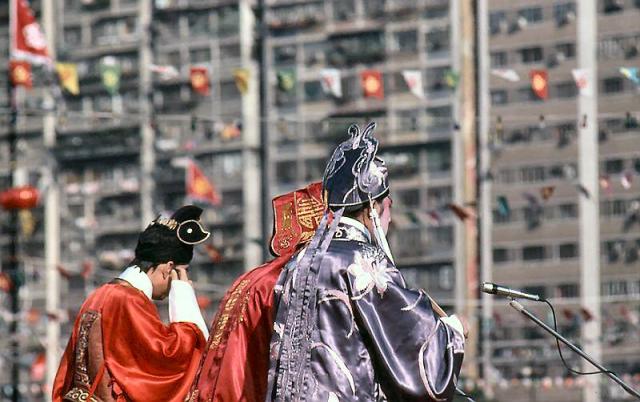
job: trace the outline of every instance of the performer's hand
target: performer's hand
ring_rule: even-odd
[[[182,265],[184,266],[176,266],[176,268],[174,268],[172,273],[175,272],[177,277],[175,279],[187,282],[190,282],[188,276],[187,269],[187,265]]]
[[[463,334],[465,339],[467,339],[469,334],[469,327],[468,322],[466,318],[462,316],[458,316],[458,318],[461,323],[463,327]]]

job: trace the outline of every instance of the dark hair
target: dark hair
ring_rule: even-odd
[[[364,203],[356,206],[350,207],[345,208],[343,216],[348,217],[353,219],[357,219],[361,215],[365,209],[369,207],[369,201]],[[388,196],[390,192],[388,190],[373,200],[380,203]]]
[[[142,272],[147,273],[151,268],[155,268],[160,263],[155,263],[147,261],[144,261],[137,258],[134,258],[128,265],[128,267],[135,266],[139,267]]]
[[[193,254],[193,245],[183,243],[179,239],[174,231],[165,226],[158,224],[150,226],[140,234],[135,251],[135,259],[139,261],[148,261],[157,264],[165,263],[172,260],[178,264],[187,264],[191,261]]]

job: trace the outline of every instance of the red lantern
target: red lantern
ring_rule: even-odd
[[[0,194],[0,204],[5,210],[24,209],[29,209],[33,208],[37,205],[39,197],[39,193],[37,189],[31,186],[24,186],[20,187],[16,187],[6,190]]]

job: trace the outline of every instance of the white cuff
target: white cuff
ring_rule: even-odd
[[[172,280],[169,295],[169,318],[170,322],[187,322],[194,323],[202,332],[205,338],[208,339],[209,335],[208,329],[206,325],[198,305],[194,290],[192,286],[188,282],[180,280]]]
[[[450,316],[441,318],[442,321],[451,328],[459,333],[459,335],[463,337],[464,340],[464,330],[463,326],[461,322],[456,315],[452,315]]]

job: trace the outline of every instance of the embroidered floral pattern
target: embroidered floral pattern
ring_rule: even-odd
[[[382,297],[387,289],[389,282],[392,282],[392,279],[388,273],[386,260],[382,259],[372,259],[366,258],[358,254],[356,254],[354,263],[348,266],[347,270],[355,279],[355,289],[359,294],[351,299],[358,300],[362,298],[375,288],[380,296]]]

